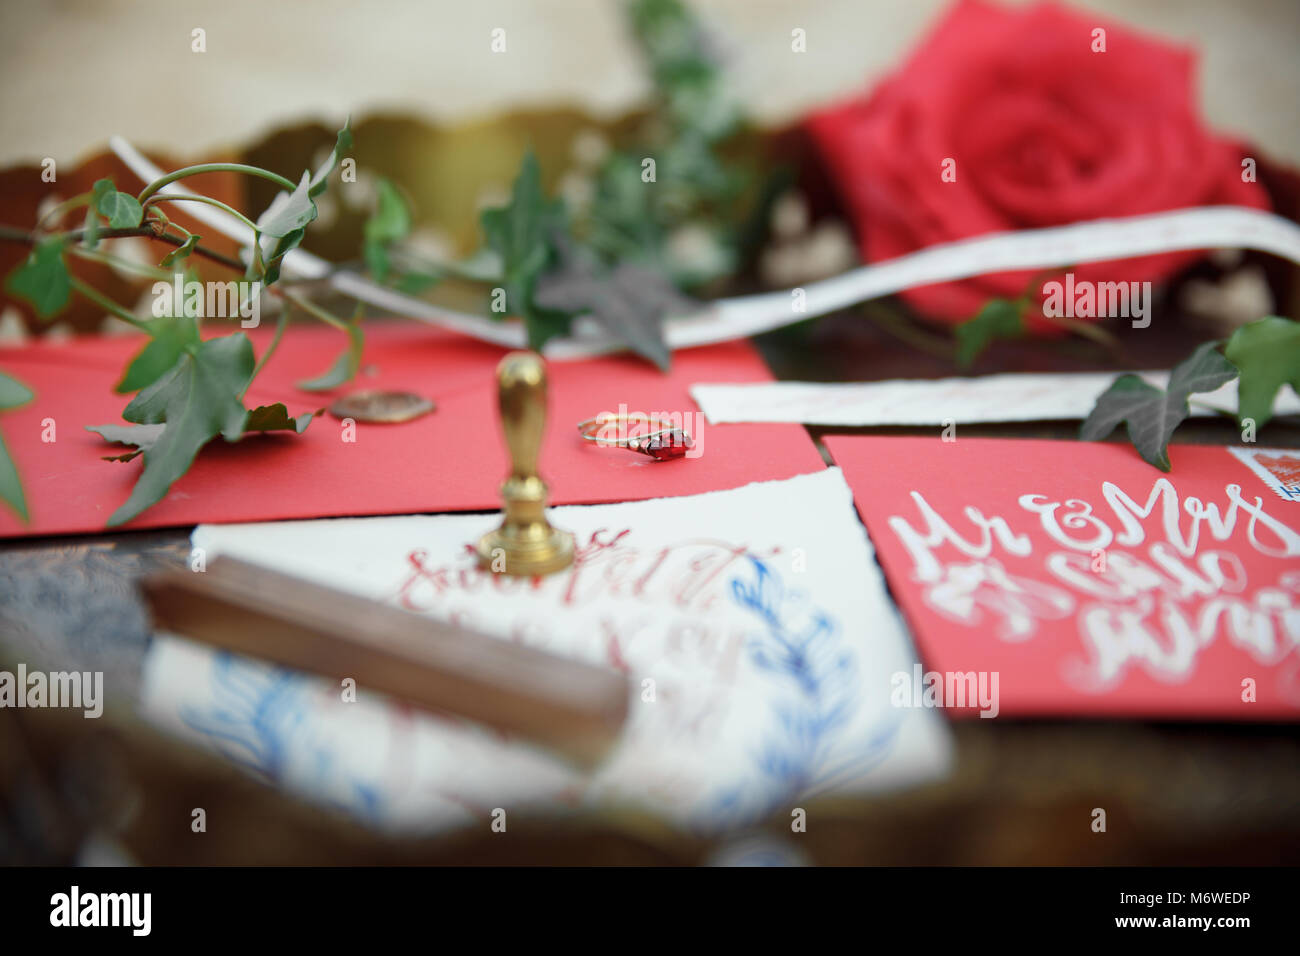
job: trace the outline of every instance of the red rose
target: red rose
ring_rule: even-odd
[[[901,70],[881,82],[870,94],[814,114],[807,122],[855,222],[862,256],[871,262],[888,259],[932,245],[985,233],[1215,204],[1270,207],[1262,185],[1242,182],[1242,148],[1207,131],[1196,114],[1193,52],[1052,4],[1010,9],[972,0],[957,3]],[[951,322],[969,319],[991,297],[1015,297],[1024,292],[1033,272],[995,274],[909,290],[904,296],[919,312]],[[1194,251],[1075,266],[1076,281],[1160,280],[1198,257]],[[944,160],[955,160],[955,181],[943,181]],[[1104,30],[1104,52],[1094,52],[1098,30]]]

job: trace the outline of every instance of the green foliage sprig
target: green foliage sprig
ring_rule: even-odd
[[[2,436],[0,436],[0,498],[25,522],[28,517],[25,495],[17,472]],[[35,397],[29,388],[16,380],[0,372],[0,411],[24,405]]]
[[[539,349],[551,338],[571,333],[574,318],[590,315],[614,340],[666,370],[670,359],[661,324],[668,315],[697,305],[679,292],[734,271],[749,219],[745,194],[752,178],[745,167],[724,158],[720,146],[739,128],[739,111],[723,89],[722,74],[704,31],[681,0],[632,0],[626,5],[631,26],[645,57],[655,88],[654,105],[639,142],[611,151],[595,175],[592,203],[574,210],[544,192],[539,164],[531,152],[524,156],[507,204],[480,214],[484,245],[469,261],[401,268],[401,245],[412,219],[398,190],[381,181],[379,210],[366,228],[364,260],[372,277],[404,289],[424,288],[451,274],[503,292],[504,303],[493,302],[493,315],[522,318],[531,347]],[[672,240],[688,228],[694,232],[697,246],[691,256],[673,255]]]
[[[7,279],[6,290],[31,304],[40,318],[48,319],[66,307],[74,291],[146,334],[149,340],[131,360],[115,390],[134,395],[122,413],[129,425],[86,426],[110,441],[133,445],[135,450],[106,459],[123,462],[143,454],[144,467],[128,499],[109,517],[108,526],[124,524],[163,498],[173,483],[187,471],[201,448],[219,435],[229,443],[268,430],[304,431],[315,411],[291,417],[282,403],[248,409],[243,401],[247,390],[278,345],[292,305],[348,332],[349,348],[333,369],[303,387],[329,388],[348,380],[356,372],[362,341],[358,324],[345,322],[289,290],[278,287],[283,256],[299,246],[309,225],[318,217],[317,198],[326,190],[329,177],[354,142],[349,125],[342,127],[329,159],[315,171],[305,171],[297,183],[268,170],[236,163],[213,163],[187,167],[160,177],[134,195],[118,190],[111,179],[100,179],[90,191],[62,203],[49,217],[54,227],[16,237],[32,242],[32,251]],[[255,358],[252,343],[242,331],[202,340],[197,315],[182,301],[173,301],[167,314],[147,321],[80,280],[67,268],[69,255],[109,264],[164,282],[194,276],[187,267],[190,256],[202,256],[234,270],[284,302],[275,334],[260,358]],[[163,186],[212,171],[236,173],[268,179],[282,188],[256,222],[222,202],[202,196],[163,192]],[[201,245],[201,238],[171,220],[161,207],[178,202],[199,202],[216,206],[249,226],[254,236],[245,261],[231,259]],[[155,267],[144,267],[100,249],[107,240],[145,236],[174,246]],[[0,444],[0,496],[25,519],[27,510],[11,459]],[[7,377],[0,384],[0,407],[12,407],[31,394]],[[86,212],[80,229],[59,229],[67,214],[84,207]]]
[[[1190,395],[1213,391],[1236,379],[1238,383],[1238,426],[1252,434],[1271,419],[1273,405],[1279,389],[1288,384],[1300,394],[1300,323],[1277,316],[1264,318],[1238,328],[1228,340],[1203,343],[1172,371],[1166,389],[1155,387],[1134,374],[1121,375],[1098,399],[1093,410],[1081,426],[1080,437],[1085,440],[1105,439],[1119,424],[1124,424],[1130,439],[1143,459],[1166,473],[1171,469],[1167,444],[1178,425],[1190,414]]]
[[[364,341],[360,309],[349,320],[335,315],[281,282],[281,264],[318,216],[317,201],[353,140],[345,124],[326,163],[294,180],[259,167],[227,162],[190,166],[160,177],[133,196],[103,178],[90,191],[59,204],[32,232],[0,227],[0,238],[30,243],[31,252],[6,280],[9,293],[30,303],[40,319],[50,319],[79,294],[146,335],[149,339],[126,367],[116,390],[132,397],[122,414],[128,424],[86,426],[107,440],[131,447],[105,460],[128,461],[142,455],[145,466],[128,499],[109,519],[109,526],[122,525],[162,499],[207,443],[219,437],[231,442],[267,430],[303,431],[315,412],[291,416],[282,404],[248,409],[243,396],[280,342],[290,308],[299,309],[345,333],[348,345],[328,370],[297,384],[305,390],[328,390],[349,382],[359,369]],[[571,331],[574,318],[590,314],[613,338],[664,369],[670,360],[661,325],[666,315],[695,307],[678,289],[710,280],[734,268],[742,238],[741,199],[749,180],[746,170],[723,158],[718,147],[739,127],[739,113],[723,89],[721,71],[704,32],[681,0],[628,0],[629,19],[654,81],[655,105],[638,144],[612,152],[596,174],[595,203],[575,213],[544,193],[539,165],[531,153],[524,157],[508,204],[482,213],[483,248],[463,263],[411,264],[400,248],[412,229],[412,210],[397,185],[379,181],[376,208],[364,227],[362,258],[371,278],[406,293],[420,292],[450,275],[502,290],[507,314],[523,319],[532,348]],[[283,304],[274,336],[259,358],[242,331],[203,340],[196,316],[175,302],[170,314],[143,319],[75,276],[68,268],[69,257],[93,260],[158,281],[189,277],[191,260],[199,257],[240,273]],[[213,171],[247,175],[274,182],[281,190],[256,220],[211,197],[163,191],[165,186]],[[241,260],[214,251],[164,212],[174,203],[203,203],[220,209],[249,227],[254,238]],[[140,236],[172,246],[155,267],[138,265],[109,251],[112,240]],[[0,443],[0,496],[25,519],[26,505],[12,462]],[[713,254],[684,261],[670,250],[674,233],[690,225],[712,245]],[[28,400],[31,393],[12,379],[0,378],[0,409]],[[69,215],[85,210],[76,228],[66,225]]]

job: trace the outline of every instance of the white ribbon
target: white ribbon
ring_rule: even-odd
[[[991,234],[934,246],[884,262],[859,267],[841,275],[804,286],[804,309],[795,311],[793,289],[717,300],[692,315],[666,319],[664,326],[666,343],[673,349],[697,347],[752,336],[913,287],[998,272],[1041,269],[1184,250],[1234,248],[1261,250],[1300,263],[1300,225],[1274,214],[1246,207],[1219,206],[1184,209],[1150,215],[1090,221],[1048,228]],[[428,322],[506,348],[526,348],[526,331],[518,321],[503,322],[451,310],[385,288],[352,271],[334,271],[329,263],[300,248],[284,256],[282,271],[293,278],[324,279],[339,292],[389,312]],[[551,340],[544,349],[548,358],[567,361],[618,350],[622,344],[595,329],[578,336]],[[218,208],[197,204],[186,212],[243,245],[252,245],[253,233],[246,225]],[[142,180],[149,183],[164,173],[121,137],[113,136],[109,147]],[[162,193],[194,193],[173,183],[162,188]]]

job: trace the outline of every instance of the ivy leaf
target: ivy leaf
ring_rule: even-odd
[[[364,347],[364,333],[359,321],[348,325],[349,344],[347,349],[341,353],[329,370],[314,378],[303,380],[296,383],[298,388],[307,391],[325,391],[347,383],[355,377],[359,368]]]
[[[118,455],[101,456],[104,461],[128,462],[152,449],[164,435],[168,426],[164,423],[152,424],[87,426],[87,430],[99,434],[107,441],[135,446],[132,450]],[[249,412],[242,434],[244,436],[253,432],[276,430],[292,430],[296,433],[302,433],[314,417],[322,413],[323,408],[294,417],[290,417],[283,402],[268,406],[261,406]]]
[[[86,426],[86,430],[99,434],[107,441],[137,446],[132,450],[118,455],[100,456],[106,461],[129,462],[147,450],[151,449],[164,432],[166,425],[161,423],[145,425],[118,425]]]
[[[540,169],[535,155],[531,151],[526,154],[513,186],[511,203],[503,207],[485,210],[481,215],[481,224],[489,247],[499,256],[508,312],[522,317],[527,326],[530,346],[539,349],[550,337],[566,330],[569,324],[566,317],[547,312],[533,302],[533,293],[536,281],[553,259],[548,239],[549,230],[562,224],[563,206],[559,201],[546,201],[541,186]]]
[[[387,249],[391,244],[404,238],[410,231],[412,222],[410,210],[405,200],[395,186],[388,179],[379,179],[378,184],[378,199],[375,211],[365,223],[363,233],[363,255],[369,270],[376,280],[382,282],[388,275],[391,269]]]
[[[993,340],[1023,337],[1025,331],[1022,316],[1022,304],[1016,301],[996,298],[986,303],[973,318],[956,326],[956,360],[960,368],[968,368]]]
[[[14,464],[2,436],[0,436],[0,499],[4,500],[25,523],[29,518],[21,482]]]
[[[0,371],[0,411],[24,405],[34,397],[34,393],[24,385]]]
[[[307,225],[316,219],[318,211],[312,198],[310,173],[304,172],[302,179],[293,192],[281,191],[257,220],[258,241],[265,266],[263,281],[268,286],[278,279],[282,257],[301,243]]]
[[[666,372],[670,362],[670,352],[663,336],[663,319],[670,314],[686,314],[698,308],[698,303],[682,294],[661,274],[651,269],[628,263],[621,264],[603,274],[593,259],[558,236],[564,264],[560,270],[548,273],[538,280],[534,298],[543,307],[573,314],[590,313],[599,324],[618,340]]]
[[[133,426],[110,425],[86,427],[110,441],[134,445],[135,450],[106,459],[126,462],[142,454],[145,466],[129,498],[109,519],[109,526],[124,524],[163,498],[172,484],[187,471],[200,449],[219,434],[231,443],[254,431],[290,430],[300,434],[320,410],[291,418],[282,402],[248,411],[240,398],[255,369],[253,347],[243,332],[186,346],[172,368],[136,396],[122,414]]]
[[[326,162],[314,173],[305,170],[297,187],[291,192],[281,191],[257,220],[255,241],[263,264],[261,279],[267,287],[279,279],[283,257],[301,243],[307,226],[317,218],[319,212],[313,200],[327,189],[329,176],[337,166],[344,152],[351,148],[354,142],[349,120],[337,134],[335,146]],[[256,278],[255,260],[249,267],[248,278]]]
[[[316,218],[317,210],[310,194],[309,174],[305,172],[297,187],[292,192],[280,191],[256,222],[257,229],[265,237],[282,239],[300,232],[312,221]]]
[[[481,248],[467,258],[458,262],[441,264],[441,268],[453,275],[473,281],[486,283],[503,281],[504,273],[500,256],[492,248]]]
[[[1133,444],[1144,460],[1165,472],[1171,470],[1166,446],[1173,432],[1189,413],[1187,398],[1191,393],[1213,391],[1235,378],[1239,372],[1218,351],[1219,342],[1207,342],[1172,370],[1167,391],[1154,387],[1132,373],[1121,376],[1098,398],[1094,408],[1081,427],[1080,438],[1091,441],[1106,438],[1122,421]]]
[[[1262,427],[1272,416],[1272,409],[1278,390],[1287,383],[1300,394],[1300,323],[1285,318],[1273,316],[1261,319],[1238,328],[1227,342],[1224,351],[1226,358],[1240,373],[1238,408],[1238,424],[1248,418],[1253,419],[1258,427]]]
[[[323,407],[312,412],[307,412],[294,417],[289,416],[286,406],[282,403],[276,403],[271,405],[261,406],[251,410],[244,425],[243,434],[279,430],[291,430],[300,435],[307,428],[313,418],[323,413]]]
[[[2,437],[0,437],[0,499],[7,503],[24,522],[28,520],[28,514],[25,497],[17,471]],[[16,380],[0,372],[0,409],[7,409],[23,405],[35,397],[29,388]]]
[[[110,194],[116,192],[115,184],[111,178],[101,178],[93,184],[92,191],[91,208],[98,211],[100,201]]]
[[[111,179],[105,178],[95,182],[92,192],[93,207],[101,214],[108,218],[110,228],[134,228],[141,224],[143,216],[143,208],[134,196],[118,191]]]
[[[726,135],[739,121],[739,108],[727,95],[717,56],[717,45],[687,5],[679,0],[633,0],[628,11],[636,37],[648,61],[658,94],[666,106],[668,117],[678,126],[698,136],[713,140]]]
[[[100,224],[99,217],[93,201],[88,207],[84,218],[82,243],[86,248],[93,249],[97,247],[100,237]]]
[[[152,320],[149,324],[151,339],[131,361],[121,380],[115,387],[115,391],[120,394],[136,392],[150,385],[175,365],[184,349],[199,345],[199,334],[196,320],[183,314]]]
[[[586,237],[593,246],[612,259],[624,259],[630,256],[652,257],[664,242],[664,229],[654,203],[658,193],[642,181],[641,158],[624,152],[616,152],[609,156],[601,168],[597,183],[596,196],[588,215],[589,221]]]
[[[350,116],[336,136],[336,142],[330,156],[322,166],[311,177],[309,185],[309,196],[313,199],[327,190],[329,176],[343,159],[343,154],[352,148],[354,144],[354,137],[350,127]]]
[[[27,258],[7,278],[5,288],[11,294],[30,303],[42,319],[48,318],[62,310],[69,300],[71,289],[70,277],[63,257],[64,239],[50,238],[37,243]]]
[[[572,316],[565,312],[547,309],[532,305],[526,317],[528,348],[540,352],[551,338],[567,336],[571,332]]]
[[[393,289],[405,295],[418,296],[443,280],[441,276],[434,273],[420,272],[411,272],[403,274],[393,285]]]
[[[545,199],[541,185],[540,168],[535,154],[530,151],[525,155],[512,189],[511,201],[506,206],[484,210],[481,216],[481,223],[489,245],[501,258],[506,279],[526,273],[540,271],[547,255],[547,231],[559,214],[559,204]]]
[[[169,268],[182,259],[188,258],[201,239],[200,235],[190,234],[183,244],[165,255],[160,264],[160,268]]]
[[[199,413],[201,417],[221,422],[216,431],[237,437],[242,428],[244,410],[238,398],[248,381],[255,366],[252,344],[242,332],[199,343],[197,347],[186,350],[168,373],[136,396],[123,411],[123,419],[140,424],[178,421],[177,412],[188,414]],[[212,407],[208,409],[196,408],[205,401]]]
[[[162,499],[172,484],[188,470],[199,450],[218,434],[235,441],[242,433],[249,414],[239,398],[255,367],[252,344],[242,332],[225,337],[209,340],[184,350],[173,367],[130,402],[122,414],[127,421],[144,425],[166,424],[143,451],[145,466],[127,501],[109,517],[108,526],[122,525]]]

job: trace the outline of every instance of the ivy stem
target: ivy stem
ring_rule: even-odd
[[[143,205],[146,200],[168,184],[189,176],[213,172],[231,172],[248,174],[272,181],[291,193],[297,188],[297,184],[278,174],[250,165],[234,163],[208,163],[183,168],[172,172],[148,184],[136,198]]]
[[[885,307],[869,302],[859,306],[863,315],[901,341],[929,354],[950,362],[954,360],[954,350],[949,341],[938,336],[928,333]]]
[[[1100,344],[1113,354],[1121,352],[1122,348],[1117,338],[1105,329],[1093,323],[1084,322],[1066,317],[1055,317],[1043,314],[1042,318],[1047,322],[1058,326],[1078,335],[1091,339]]]
[[[257,361],[251,374],[239,397],[242,401],[252,383],[278,347],[287,324],[290,309],[286,306],[282,310],[272,339]]]
[[[68,212],[74,209],[91,204],[93,197],[92,193],[87,192],[60,203],[46,213],[38,222],[36,228],[40,229],[43,224],[52,218],[59,220]]]
[[[309,300],[285,291],[281,290],[282,297],[323,322],[341,331],[350,331],[346,322]]]
[[[70,276],[69,280],[72,288],[87,299],[112,313],[116,317],[128,323],[143,332],[150,332],[149,327],[129,311],[111,299],[105,296],[75,276]]]
[[[251,229],[256,231],[257,227],[254,222],[227,204],[209,197],[198,195],[183,195],[162,194],[151,197],[142,208],[147,209],[153,207],[162,202],[196,202],[206,204],[221,209],[236,218]]]
[[[164,232],[160,232],[150,226],[114,228],[100,230],[97,234],[100,239],[107,239],[133,237],[143,237],[165,242],[177,247],[183,246],[186,240]],[[197,244],[193,249],[194,253],[238,272],[243,272],[246,268],[242,261],[207,248]],[[38,237],[27,231],[7,226],[0,226],[0,241],[16,242],[32,245],[38,241]],[[86,229],[71,231],[59,234],[69,242],[78,242],[86,235]]]
[[[182,233],[185,241],[196,235],[180,224],[170,221],[161,210],[156,207],[152,207],[153,213],[160,218],[164,231],[167,228],[174,228],[178,230]],[[156,220],[148,220],[152,222]]]
[[[70,253],[84,259],[102,264],[137,277],[159,281],[170,281],[172,274],[161,269],[106,254],[96,250],[90,249],[74,244],[67,249]]]

